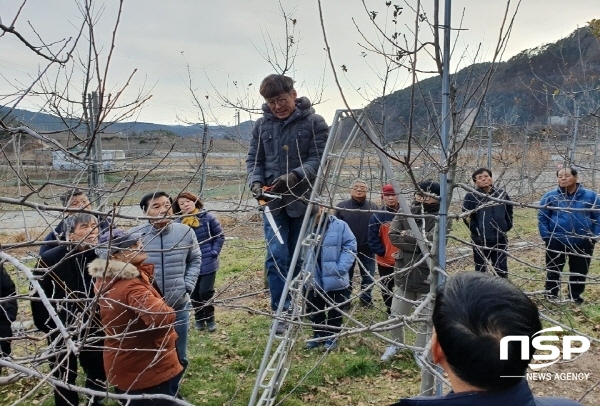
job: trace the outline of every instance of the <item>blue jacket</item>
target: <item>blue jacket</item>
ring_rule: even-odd
[[[143,245],[148,257],[147,262],[154,264],[155,280],[165,300],[169,306],[178,310],[190,300],[188,294],[194,290],[200,271],[202,259],[201,254],[195,234],[188,226],[178,223],[169,223],[165,227],[158,229],[149,223],[132,228],[130,232],[141,233]]]
[[[278,199],[270,202],[269,206],[275,216],[279,209],[285,210],[290,217],[299,217],[305,214],[307,204],[298,198],[309,197],[312,183],[316,177],[327,139],[328,131],[328,126],[325,121],[320,115],[314,114],[310,101],[304,97],[296,99],[296,109],[287,119],[281,120],[274,116],[266,104],[263,105],[264,115],[256,121],[252,131],[250,145],[246,161],[249,185],[257,182],[270,187],[279,176],[292,172],[297,176],[300,182],[291,189],[291,193],[284,194],[282,199]]]
[[[526,380],[524,379],[519,383],[510,389],[503,391],[494,393],[482,392],[472,392],[450,393],[441,397],[426,397],[422,396],[400,400],[400,401],[391,406],[576,406],[581,404],[572,400],[563,398],[545,397],[535,397],[531,391]]]
[[[222,228],[217,218],[205,210],[202,210],[196,214],[200,222],[200,226],[193,228],[201,251],[202,261],[200,275],[205,275],[213,273],[217,271],[219,267],[219,256],[225,240],[225,236]]]
[[[543,208],[538,211],[538,224],[540,235],[545,241],[555,239],[567,245],[580,245],[587,239],[591,237],[600,236],[600,211],[580,211],[560,210]],[[600,209],[597,194],[577,183],[577,188],[574,194],[568,194],[565,189],[559,187],[552,191],[546,193],[542,198],[539,206],[569,209]]]
[[[349,269],[353,264],[356,257],[357,247],[355,237],[346,223],[333,216],[328,216],[322,240],[321,245],[309,252],[306,261],[306,269],[313,273],[313,281],[316,287],[326,292],[344,289],[349,286]]]

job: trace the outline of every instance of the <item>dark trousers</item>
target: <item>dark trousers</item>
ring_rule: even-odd
[[[393,273],[394,271],[394,267],[385,266],[378,264],[378,269],[380,280],[381,287],[380,287],[383,300],[386,307],[387,315],[391,314],[391,309],[393,297],[394,290],[395,290]]]
[[[126,393],[130,395],[143,395],[162,394],[172,396],[176,394],[172,391],[174,378],[152,387],[135,390],[130,390],[126,392],[115,387],[115,393],[121,394]],[[130,400],[128,404],[127,401],[122,399],[118,401],[122,404],[120,405],[137,406],[142,406],[146,405],[157,406],[167,406],[175,405],[177,404],[170,400],[158,399],[151,400],[149,399],[144,399]]]
[[[196,321],[202,321],[207,322],[214,321],[214,307],[212,303],[212,299],[215,292],[214,288],[216,272],[208,274],[200,275],[198,279],[194,290],[191,295],[192,304]]]
[[[59,366],[53,374],[54,378],[69,384],[75,384],[78,374],[78,360],[81,365],[86,375],[85,387],[100,392],[106,391],[106,375],[104,370],[102,346],[103,346],[103,341],[94,343],[94,348],[86,347],[76,356],[72,354],[61,354],[51,360],[51,364],[52,368]],[[77,392],[60,387],[56,387],[54,393],[55,406],[75,406],[79,405],[79,397]],[[94,397],[91,406],[102,406],[101,398]],[[48,341],[51,342],[51,337]]]
[[[547,241],[546,260],[547,278],[545,288],[551,295],[558,296],[560,288],[560,276],[568,257],[570,275],[569,282],[569,292],[570,298],[574,299],[579,298],[585,288],[585,282],[594,248],[594,244],[590,241],[584,241],[579,245],[569,245],[554,239]],[[574,275],[573,273],[582,274],[580,275]],[[581,254],[587,256],[582,258]]]
[[[10,341],[5,338],[13,337],[12,336],[12,334],[8,333],[6,335],[2,333],[0,333],[0,345],[0,349],[2,357],[6,357],[10,355],[11,353],[11,345]],[[2,372],[2,367],[0,367],[0,375]]]
[[[473,250],[475,266],[475,270],[479,272],[486,272],[486,261],[489,260],[492,264],[496,273],[501,277],[508,278],[507,257],[506,251],[507,247],[507,241],[486,241],[478,243],[474,242]]]
[[[342,325],[342,313],[338,310],[339,305],[345,301],[345,290],[338,290],[326,292],[312,289],[308,292],[307,303],[307,312],[313,325],[313,332],[315,337],[326,337],[334,335],[340,332],[340,328]]]

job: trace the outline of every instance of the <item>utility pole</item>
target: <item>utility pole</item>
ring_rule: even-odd
[[[596,132],[594,148],[594,163],[592,173],[592,186],[595,190],[596,186],[596,173],[598,169],[597,167],[598,161],[598,144],[600,141],[600,134],[599,119],[600,118],[596,117]]]
[[[487,110],[488,132],[488,149],[487,164],[487,168],[491,170],[492,168],[492,130],[491,113],[491,109],[488,105]]]
[[[88,103],[88,142],[92,140],[89,146],[90,150],[86,157],[90,163],[87,165],[88,171],[88,180],[89,194],[93,204],[97,207],[100,205],[100,189],[104,184],[104,176],[100,174],[99,165],[102,165],[102,147],[99,133],[96,133],[96,126],[99,113],[99,105],[97,92],[93,92],[87,95]]]
[[[572,145],[570,150],[569,159],[569,165],[573,165],[575,156],[576,144],[578,135],[579,113],[579,104],[578,104],[576,99],[576,95],[575,94],[573,98],[574,108],[574,123],[573,138]]]
[[[449,141],[452,122],[450,92],[450,52],[451,14],[452,0],[445,0],[444,11],[443,51],[442,94],[441,154],[443,158],[443,168],[449,168],[448,162],[449,154]],[[446,271],[447,220],[449,203],[448,186],[448,174],[447,169],[440,173],[440,202],[437,247],[437,260],[439,269]],[[436,395],[441,396],[443,387],[441,382],[436,382],[435,377],[430,373],[424,369],[422,373],[421,388],[421,393],[425,396],[433,395],[434,390]],[[445,285],[445,275],[439,271],[431,275],[436,282],[432,284],[431,289]],[[431,333],[433,329],[432,323],[430,319],[427,328],[427,332]],[[438,366],[438,372],[442,372]]]

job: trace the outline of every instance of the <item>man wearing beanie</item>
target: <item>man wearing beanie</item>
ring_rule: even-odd
[[[390,318],[399,318],[410,315],[416,302],[421,300],[430,290],[429,276],[431,271],[423,259],[423,254],[417,244],[418,238],[424,238],[426,243],[431,243],[436,222],[435,215],[439,213],[440,202],[439,198],[440,190],[440,184],[431,180],[426,180],[418,184],[421,191],[417,191],[411,209],[411,215],[430,215],[426,217],[416,217],[415,221],[420,231],[420,236],[414,235],[409,226],[407,217],[400,213],[396,214],[392,222],[389,235],[392,244],[400,250],[396,255],[394,282],[395,286]],[[405,344],[404,329],[404,320],[399,320],[397,326],[390,330],[392,338],[399,343]],[[427,342],[426,328],[425,324],[420,322],[415,346],[423,348]],[[398,346],[392,345],[387,347],[381,358],[384,362],[390,361],[398,350]],[[417,366],[421,364],[421,354],[414,353]],[[431,308],[427,307],[420,316],[428,316],[431,312]]]
[[[470,192],[466,194],[463,204],[463,212],[469,212],[468,216],[464,218],[465,223],[469,226],[473,248],[475,270],[479,272],[486,272],[488,259],[490,261],[497,275],[504,278],[508,278],[507,258],[506,251],[508,243],[507,238],[507,232],[513,227],[513,208],[511,204],[494,201],[489,198],[510,201],[508,194],[502,189],[494,187],[491,170],[486,168],[480,168],[472,173],[472,179],[476,186],[477,192]]]

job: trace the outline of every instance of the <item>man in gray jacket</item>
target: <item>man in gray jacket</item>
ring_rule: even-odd
[[[264,231],[267,244],[267,254],[265,264],[271,297],[271,307],[273,311],[277,310],[283,291],[291,260],[299,235],[301,226],[307,205],[305,199],[310,197],[311,185],[316,177],[326,142],[328,131],[328,126],[322,117],[314,113],[309,100],[305,97],[298,98],[293,79],[283,75],[271,74],[261,82],[260,93],[265,99],[262,109],[265,115],[257,120],[253,128],[246,164],[249,184],[254,197],[259,200],[264,200],[263,187],[268,187],[272,193],[282,194],[280,199],[272,200],[268,204],[278,229],[274,231],[268,221],[264,221]],[[286,324],[282,322],[277,325],[278,334],[285,331]],[[284,299],[284,309],[289,309],[289,297]],[[298,273],[302,261],[298,261],[293,272]],[[277,230],[283,240],[281,244],[275,236]]]
[[[147,263],[153,263],[155,281],[167,304],[176,311],[175,331],[178,335],[176,346],[179,359],[185,370],[188,363],[187,358],[187,341],[189,321],[190,302],[189,295],[194,289],[199,275],[201,263],[201,254],[194,231],[188,226],[173,222],[167,217],[173,215],[171,207],[172,201],[166,192],[159,191],[147,194],[140,200],[140,206],[146,216],[155,217],[146,224],[132,228],[130,232],[141,233],[145,251],[148,255]],[[183,372],[176,381],[178,387]],[[176,393],[178,388],[173,388]]]

